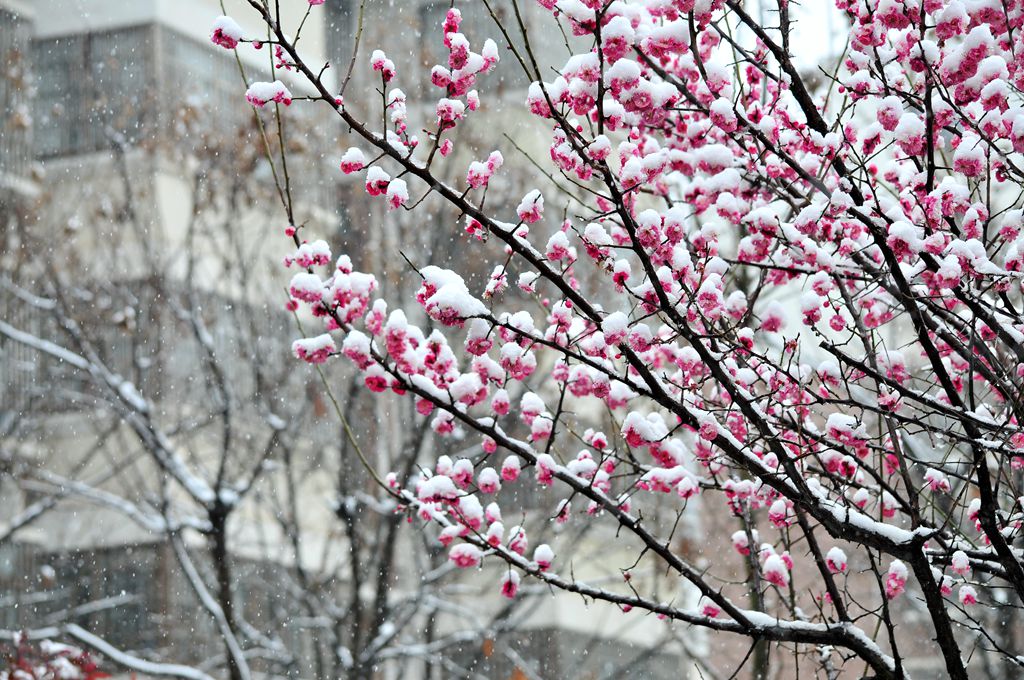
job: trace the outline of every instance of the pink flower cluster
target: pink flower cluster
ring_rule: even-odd
[[[253,106],[260,108],[271,102],[281,103],[288,107],[292,102],[292,96],[287,87],[279,81],[272,82],[254,82],[248,89],[246,93],[246,100]]]
[[[234,49],[243,38],[244,33],[241,27],[231,17],[225,16],[220,16],[214,23],[211,32],[211,42],[226,49]]]

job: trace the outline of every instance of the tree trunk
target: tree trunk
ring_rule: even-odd
[[[232,592],[231,588],[232,582],[231,570],[227,546],[227,538],[226,527],[228,515],[227,510],[218,504],[209,514],[212,527],[210,534],[210,544],[211,558],[216,575],[218,604],[221,608],[228,627],[232,633],[236,633]],[[241,673],[226,641],[225,650],[230,680],[241,680]]]

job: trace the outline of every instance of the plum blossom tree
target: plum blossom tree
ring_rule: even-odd
[[[1021,538],[1024,226],[1024,5],[1014,0],[837,0],[834,11],[849,24],[841,59],[824,78],[808,76],[794,60],[792,3],[765,2],[759,19],[739,0],[538,0],[549,20],[528,30],[519,6],[497,23],[498,41],[460,33],[460,12],[453,7],[431,40],[444,41],[449,58],[431,71],[437,104],[414,126],[388,89],[403,80],[381,46],[362,67],[378,72],[383,116],[359,117],[350,94],[331,90],[321,64],[308,63],[266,0],[248,0],[267,26],[278,62],[310,94],[287,99],[330,107],[358,139],[340,170],[365,173],[367,193],[381,198],[381,208],[416,210],[428,193],[450,208],[452,229],[464,230],[466,257],[503,247],[486,290],[477,292],[459,272],[432,265],[417,267],[423,322],[378,296],[377,280],[341,255],[333,265],[299,259],[321,236],[287,225],[300,269],[289,286],[290,302],[323,322],[293,350],[305,362],[354,362],[370,390],[408,396],[439,438],[470,434],[481,442],[478,454],[407,473],[369,470],[414,521],[434,525],[458,567],[503,563],[494,594],[512,598],[529,581],[751,641],[761,671],[769,643],[833,677],[845,669],[884,678],[907,677],[907,649],[929,636],[950,678],[966,678],[974,660],[1012,675],[1024,666],[1012,620],[1024,597]],[[526,189],[520,202],[484,204],[488,182],[502,174],[500,156],[472,163],[457,184],[439,179],[463,123],[488,103],[488,75],[500,57],[515,60],[532,81],[524,104],[550,134],[550,190]],[[695,606],[662,599],[624,576],[621,588],[599,588],[573,576],[570,556],[531,544],[523,530],[494,529],[503,517],[536,515],[612,526],[620,543],[700,595]],[[646,510],[651,503],[670,504],[681,516],[696,496],[737,523],[734,561],[747,569],[746,583],[729,584],[724,560],[701,569],[672,546],[673,527]],[[499,485],[550,486],[560,499],[556,509],[489,505]],[[550,80],[534,49],[536,34],[565,43],[569,56]],[[287,89],[250,83],[249,93]],[[918,614],[916,627],[901,624],[909,611]],[[596,401],[609,415],[592,417]]]

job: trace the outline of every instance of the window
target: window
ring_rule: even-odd
[[[35,139],[37,156],[48,157],[79,148],[77,137],[81,131],[77,114],[79,103],[83,95],[80,89],[83,74],[81,69],[72,67],[73,63],[81,64],[81,36],[70,36],[35,43],[33,51],[37,80],[37,93],[34,101]]]
[[[150,45],[153,30],[149,27],[133,27],[113,31],[67,36],[36,41],[33,45],[33,55],[37,73],[37,92],[34,103],[36,156],[47,157],[91,152],[111,147],[110,130],[123,135],[129,143],[144,137],[152,117],[151,93],[146,85],[152,64]]]
[[[160,110],[167,117],[165,130],[174,135],[174,130],[185,130],[174,123],[186,107],[199,115],[198,129],[204,134],[231,133],[252,115],[247,107],[238,105],[243,87],[237,65],[233,57],[165,27],[161,27],[159,39],[160,49]],[[195,144],[203,144],[202,140],[196,139]],[[258,74],[250,73],[250,77]]]
[[[28,50],[30,43],[29,24],[17,15],[0,9],[0,110],[4,114],[0,121],[0,184],[6,175],[16,178],[23,178],[27,175],[30,156],[29,144],[30,112],[28,108],[26,93],[28,82]]]
[[[355,35],[357,28],[358,0],[328,0],[325,33],[326,51],[336,78],[340,81],[344,76],[352,57],[352,53],[355,45]]]

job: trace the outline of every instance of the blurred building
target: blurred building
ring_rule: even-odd
[[[7,0],[0,3],[0,62],[4,67],[4,72],[0,80],[0,105],[5,116],[0,123],[0,193],[0,201],[10,201],[14,195],[29,193],[33,188],[30,177],[30,167],[33,156],[32,145],[32,130],[28,83],[31,43],[32,22],[28,4]]]
[[[0,188],[3,204],[2,275],[17,279],[22,266],[15,227],[31,211],[31,229],[60,238],[98,216],[127,210],[138,232],[112,235],[110,242],[86,244],[84,258],[95,257],[98,275],[130,280],[145,273],[138,265],[150,247],[165,255],[182,248],[195,199],[188,169],[197,157],[215,159],[239,148],[256,148],[247,180],[270,186],[270,171],[260,159],[259,139],[234,55],[210,44],[208,29],[221,10],[218,0],[0,0],[0,53],[4,71],[0,83]],[[0,548],[0,629],[43,626],[72,611],[72,619],[115,644],[141,651],[170,647],[184,663],[215,652],[216,629],[198,608],[165,543],[153,542],[132,527],[116,529],[114,516],[78,506],[73,522],[59,512]],[[651,679],[688,677],[677,647],[659,648],[661,627],[652,616],[614,625],[600,605],[584,606],[573,596],[547,599],[511,637],[525,661],[543,660],[544,678],[642,677]],[[388,250],[384,241],[401,215],[384,216],[380,205],[369,206],[358,178],[347,179],[337,172],[337,158],[350,142],[338,121],[313,114],[304,119],[307,164],[291,168],[293,184],[304,194],[297,222],[317,225],[319,233],[371,259]],[[440,28],[450,0],[369,0],[350,92],[372,92],[375,85],[364,63],[372,50],[382,44],[397,63],[414,121],[420,108],[433,109],[425,66],[443,60]],[[0,336],[0,443],[6,417],[31,411],[49,419],[49,444],[74,449],[85,445],[71,425],[88,410],[88,384],[76,384],[73,370]],[[302,35],[302,50],[311,63],[329,62],[328,76],[337,87],[347,74],[354,46],[359,0],[330,0],[311,14]],[[185,378],[173,372],[183,362],[172,343],[144,348],[164,364],[137,376],[138,336],[121,333],[116,326],[97,324],[98,346],[107,364],[145,388]],[[526,81],[510,54],[490,77],[496,101],[514,103],[469,126],[467,133],[498,147],[493,130],[521,131],[522,146],[542,156],[547,151],[518,116]],[[237,587],[250,622],[269,611],[283,615],[293,603],[275,585],[274,570],[289,567],[253,559],[248,561]],[[48,315],[0,287],[0,319],[40,338],[56,332]],[[460,654],[464,663],[489,678],[518,677],[514,665],[466,647]],[[483,1],[460,1],[467,35],[497,36]],[[268,50],[240,49],[241,65],[252,78],[267,72]],[[245,0],[226,0],[226,9],[252,36],[261,34]],[[6,518],[40,499],[26,493],[0,509],[0,529]],[[210,300],[252,296],[225,288],[211,269]],[[307,5],[303,0],[282,1],[284,20],[296,26]],[[173,631],[188,620],[185,641],[210,640],[209,649],[176,647]],[[266,238],[269,260],[278,261],[285,244],[277,231]],[[253,210],[284,220],[274,201],[253,205]],[[288,643],[302,654],[301,629],[295,628]],[[232,329],[217,329],[217,342],[232,343]],[[0,477],[0,495],[18,493]],[[498,12],[509,13],[510,2],[497,2]],[[268,346],[267,351],[287,353],[286,345]],[[155,317],[135,322],[162,327]],[[607,676],[626,663],[632,664],[620,675]],[[428,227],[419,237],[438,240]],[[325,528],[322,541],[336,540]],[[470,143],[457,153],[473,154]],[[89,607],[99,601],[115,607]]]

